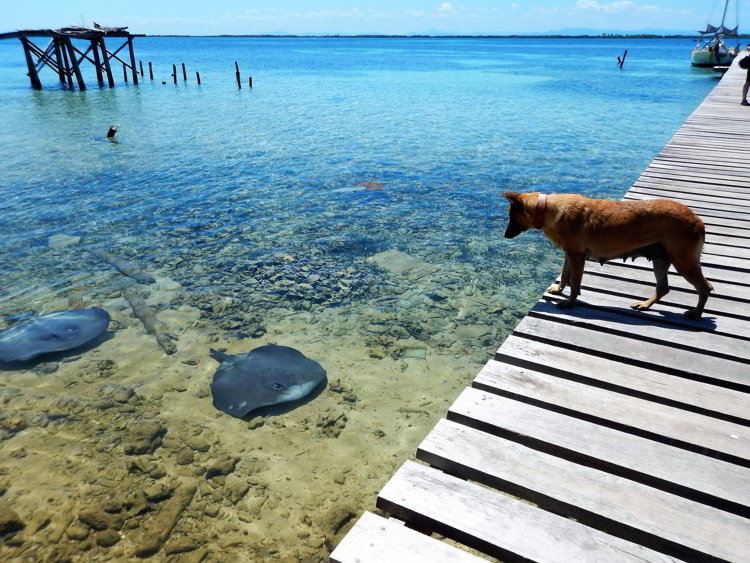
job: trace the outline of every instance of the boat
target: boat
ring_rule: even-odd
[[[718,27],[707,22],[706,29],[698,32],[701,36],[692,52],[692,62],[693,66],[709,67],[729,65],[737,54],[739,46],[739,43],[736,48],[728,48],[724,42],[724,38],[737,37],[738,33],[738,26],[735,22],[735,27],[731,28],[725,25],[729,0],[725,0],[721,23]]]

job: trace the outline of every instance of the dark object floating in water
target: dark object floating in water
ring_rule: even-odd
[[[0,333],[0,361],[7,362],[28,360],[40,354],[67,350],[79,347],[105,332],[110,322],[110,315],[103,309],[93,307],[86,309],[56,312],[39,316],[23,321]]]
[[[275,345],[267,345],[256,348],[245,354],[231,355],[211,349],[211,357],[221,363],[215,374],[211,386],[214,408],[241,419],[251,411],[260,407],[298,400],[309,394],[324,380],[326,373],[319,363],[306,357],[300,352],[290,347]]]
[[[113,126],[111,126],[108,131],[107,136],[107,138],[114,138],[116,134],[117,131],[117,127]]]

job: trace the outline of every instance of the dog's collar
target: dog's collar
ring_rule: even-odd
[[[535,212],[534,228],[541,229],[544,227],[544,221],[547,205],[547,194],[539,194]]]

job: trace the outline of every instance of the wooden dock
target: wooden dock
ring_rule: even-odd
[[[704,219],[707,231],[702,270],[715,287],[701,321],[687,321],[681,313],[696,303],[695,291],[679,275],[670,271],[671,292],[647,313],[630,310],[628,304],[652,294],[655,283],[650,262],[587,264],[582,294],[575,309],[557,309],[558,296],[546,295],[530,311],[416,451],[421,463],[407,461],[381,490],[376,505],[392,518],[365,513],[333,552],[330,560],[341,563],[480,561],[485,557],[513,561],[750,561],[750,109],[739,104],[746,73],[735,63],[629,190],[624,199],[670,198],[687,204]],[[444,541],[443,537],[476,550],[473,555]]]

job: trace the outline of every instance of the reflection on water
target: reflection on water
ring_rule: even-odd
[[[0,491],[23,528],[0,546],[12,558],[67,554],[74,557],[116,558],[148,553],[205,555],[210,560],[319,559],[337,542],[356,514],[373,507],[376,493],[395,468],[403,462],[553,278],[562,257],[536,234],[505,241],[505,189],[577,192],[617,199],[714,83],[687,67],[683,41],[543,40],[188,39],[147,38],[135,44],[139,58],[153,61],[157,80],[122,87],[68,92],[43,73],[44,91],[29,90],[18,45],[0,44],[4,122],[0,132],[0,171],[4,179],[0,201],[0,328],[42,312],[98,306],[111,314],[110,337],[89,348],[53,354],[27,364],[0,366]],[[236,419],[212,408],[209,384],[218,364],[208,356],[211,348],[238,354],[271,343],[294,347],[325,367],[329,385],[315,398],[290,411]],[[175,61],[201,72],[202,83],[161,84]],[[255,88],[236,91],[232,61],[252,70]],[[613,56],[629,48],[627,69],[617,70]],[[103,138],[111,125],[118,126],[116,143]]]

